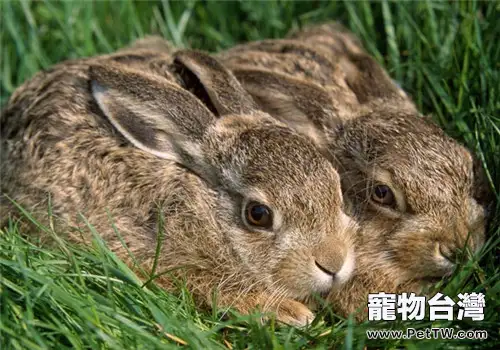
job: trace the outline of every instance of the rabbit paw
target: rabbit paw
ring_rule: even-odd
[[[276,316],[279,321],[286,324],[297,327],[305,327],[313,321],[315,317],[314,313],[305,305],[297,301],[288,299],[283,301],[277,308],[276,312]]]

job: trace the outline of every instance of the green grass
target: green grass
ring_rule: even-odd
[[[360,36],[368,49],[410,93],[423,112],[432,114],[448,133],[477,152],[483,162],[496,197],[500,198],[500,43],[500,3],[496,2],[325,2],[285,2],[281,1],[253,2],[110,2],[0,1],[1,81],[1,102],[2,106],[15,88],[38,71],[62,60],[109,52],[147,33],[161,34],[177,45],[216,51],[244,41],[284,36],[289,29],[303,24],[335,19],[341,20]],[[460,291],[481,291],[486,293],[485,321],[362,323],[340,319],[327,308],[320,319],[308,329],[300,330],[275,324],[261,326],[256,318],[197,310],[189,294],[181,288],[178,294],[169,294],[153,286],[144,288],[135,275],[96,239],[94,246],[84,249],[61,242],[54,248],[43,248],[24,239],[21,227],[14,222],[0,232],[0,348],[5,349],[100,348],[119,349],[142,348],[147,349],[177,347],[255,349],[335,348],[362,349],[366,346],[380,348],[448,348],[453,346],[494,348],[499,342],[500,284],[499,280],[500,206],[496,204],[489,240],[480,261],[467,264],[443,290],[453,297]],[[489,331],[488,340],[452,341],[413,340],[369,341],[365,335],[365,329],[384,328],[431,327],[453,326],[463,329],[484,329]]]

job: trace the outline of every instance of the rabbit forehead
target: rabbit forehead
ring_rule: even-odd
[[[412,213],[441,212],[457,213],[463,211],[465,205],[472,199],[471,194],[472,176],[470,167],[464,159],[454,158],[452,149],[448,149],[445,154],[437,152],[428,149],[424,150],[415,150],[416,155],[409,152],[405,156],[388,158],[384,161],[380,160],[379,165],[391,174],[391,184],[403,193],[407,209]]]
[[[270,205],[281,207],[285,210],[285,203],[295,203],[292,205],[307,208],[319,213],[322,206],[332,211],[332,207],[340,207],[342,200],[340,189],[340,180],[338,174],[332,165],[307,138],[300,135],[288,128],[274,124],[273,127],[261,126],[239,129],[242,125],[237,125],[233,133],[228,133],[227,129],[222,130],[225,134],[210,141],[213,153],[209,157],[220,170],[221,182],[231,190],[237,192],[246,197],[268,198]]]
[[[274,129],[247,130],[239,134],[234,144],[234,157],[241,155],[239,161],[244,163],[241,167],[241,177],[247,182],[252,185],[264,182],[274,181],[283,187],[292,186],[300,186],[312,178],[325,181],[325,186],[330,186],[338,183],[338,176],[334,168],[312,143],[307,139],[286,128],[272,128]]]
[[[381,116],[370,118],[364,118],[348,126],[344,136],[345,148],[357,158],[361,160],[367,168],[378,167],[390,172],[392,176],[392,181],[409,196],[414,192],[415,200],[412,206],[426,205],[425,199],[434,196],[433,200],[442,197],[446,202],[454,198],[462,200],[465,194],[470,191],[472,180],[472,158],[470,152],[446,135],[436,126],[415,115],[403,116]]]
[[[444,140],[436,140],[426,143],[425,137],[403,145],[394,144],[394,148],[401,154],[382,162],[383,166],[391,172],[393,181],[404,191],[409,207],[418,212],[433,210],[440,207],[440,210],[461,209],[471,196],[472,174],[472,164],[470,156],[464,148],[452,142],[438,142]]]
[[[252,174],[260,174],[261,178],[265,174],[269,174],[273,177],[280,178],[300,179],[314,175],[312,169],[318,172],[318,176],[332,177],[338,181],[338,175],[332,165],[322,154],[309,138],[300,134],[279,121],[264,113],[255,113],[254,115],[244,116],[226,116],[220,119],[209,131],[205,140],[205,148],[212,158],[221,162],[220,166],[237,169],[240,174],[246,174],[250,179]]]

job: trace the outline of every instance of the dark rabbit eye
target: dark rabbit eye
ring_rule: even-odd
[[[395,202],[395,198],[393,193],[391,189],[386,185],[378,185],[374,187],[371,195],[371,199],[377,203],[384,205],[389,206],[393,205]]]
[[[255,202],[248,203],[245,211],[246,219],[249,224],[253,226],[267,229],[272,227],[273,223],[273,217],[271,209],[268,206]]]

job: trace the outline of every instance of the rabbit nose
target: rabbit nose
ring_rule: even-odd
[[[314,253],[315,261],[316,266],[321,270],[326,273],[333,276],[341,269],[346,259],[346,253],[345,249],[341,246],[337,244],[333,244],[323,244],[316,248]]]
[[[332,276],[333,277],[335,277],[335,272],[329,270],[319,263],[317,262],[319,261],[315,260],[315,263],[318,268],[325,273]]]
[[[439,247],[439,251],[442,257],[443,257],[451,263],[454,264],[459,261],[463,259],[463,255],[461,251],[461,250],[454,248],[449,247],[442,244],[440,244]]]
[[[331,277],[334,284],[339,285],[345,283],[352,275],[355,265],[355,256],[354,249],[348,245],[330,244],[324,244],[316,249],[314,257],[316,267],[325,274]]]

